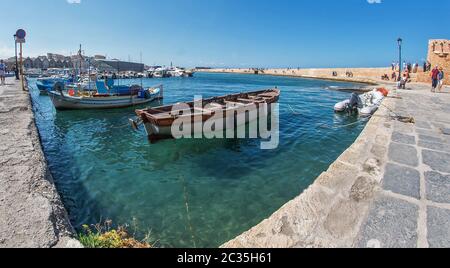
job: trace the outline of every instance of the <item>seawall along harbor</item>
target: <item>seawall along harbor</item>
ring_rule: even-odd
[[[304,69],[300,68],[268,69],[235,68],[225,68],[203,69],[199,69],[196,71],[203,72],[234,73],[243,74],[273,75],[278,76],[286,76],[306,78],[320,79],[336,81],[355,82],[375,85],[379,83],[387,83],[381,79],[383,75],[387,74],[390,79],[393,72],[391,68],[382,68],[318,68]],[[423,76],[424,74],[420,67],[417,73],[412,73],[410,74],[412,82],[416,82],[418,76]],[[351,73],[351,77],[347,76],[347,73]],[[333,72],[335,72],[335,76],[333,76]],[[396,71],[396,72],[398,76],[398,71]]]
[[[450,161],[450,122],[448,118],[450,97],[448,87],[443,94],[431,94],[427,86],[409,83],[407,91],[394,91],[391,85],[383,84],[392,92],[377,113],[372,117],[359,137],[310,187],[293,200],[287,203],[266,220],[224,245],[224,247],[372,247],[450,247],[450,186],[448,182]],[[35,123],[32,106],[28,92],[23,92],[15,80],[7,79],[8,86],[0,87],[0,133],[2,142],[0,146],[0,247],[81,247],[74,238],[74,232],[48,169]],[[414,118],[414,122],[399,122],[397,115]]]
[[[444,89],[443,94],[431,94],[429,87],[418,83],[408,85],[408,90],[397,91],[388,85],[381,85],[391,90],[390,97],[384,100],[383,104],[370,120],[356,141],[305,191],[281,208],[270,217],[235,239],[223,245],[224,248],[289,248],[318,247],[345,248],[349,247],[366,248],[450,248],[450,140],[450,125],[448,104],[450,101],[449,88]]]
[[[74,239],[74,231],[68,218],[67,213],[57,191],[47,165],[42,149],[37,129],[35,125],[33,110],[28,92],[22,91],[20,83],[12,78],[7,78],[7,85],[0,87],[0,170],[0,247],[7,248],[27,247],[38,248],[67,247],[81,247],[80,243]]]

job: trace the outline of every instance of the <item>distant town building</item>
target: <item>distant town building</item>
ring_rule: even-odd
[[[4,61],[7,67],[7,69],[12,70],[14,69],[15,63],[15,57],[10,57],[12,58],[9,58],[5,60]]]
[[[144,70],[145,65],[140,63],[128,62],[117,60],[98,60],[98,62],[105,64],[117,72],[123,72],[127,71],[138,72],[143,72]]]
[[[105,63],[100,60],[95,60],[97,61],[93,61],[92,65],[100,72],[117,72],[117,70],[109,65]]]
[[[96,60],[106,60],[106,56],[100,55],[95,55],[94,58]]]
[[[42,62],[40,58],[36,58],[32,60],[33,62],[33,68],[38,69],[42,69],[43,67]]]
[[[65,59],[65,56],[63,55],[51,53],[47,53],[47,57],[50,61],[52,58],[55,62],[59,60],[62,61]]]
[[[64,68],[72,68],[73,65],[70,59],[71,58],[64,60],[63,65]]]
[[[72,68],[76,69],[77,70],[81,70],[81,72],[86,73],[88,70],[88,64],[85,57],[80,55],[75,55],[71,57],[72,64]]]
[[[29,69],[33,68],[33,60],[31,58],[27,57],[24,61],[23,64],[25,69]]]
[[[40,58],[42,62],[42,67],[40,68],[44,69],[48,69],[50,66],[50,62],[47,57],[43,56],[44,57],[40,57]]]
[[[138,72],[143,72],[146,66],[144,64],[131,62],[122,61],[117,59],[107,60],[105,55],[96,55],[92,57],[82,56],[78,55],[68,56],[52,53],[48,53],[44,56],[39,56],[34,58],[28,57],[23,60],[24,68],[27,69],[41,69],[45,70],[51,68],[58,68],[75,69],[80,70],[84,73],[88,72],[89,68],[94,68],[101,72],[123,72],[127,71]],[[15,65],[15,56],[4,61],[11,70]]]
[[[57,68],[56,63],[57,62],[53,59],[55,58],[50,58],[49,61],[49,68]]]

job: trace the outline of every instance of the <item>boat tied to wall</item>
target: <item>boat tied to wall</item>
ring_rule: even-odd
[[[154,87],[144,88],[138,85],[126,86],[112,86],[113,81],[108,79],[104,81],[96,81],[96,91],[77,91],[73,89],[66,90],[64,84],[60,83],[56,83],[52,91],[48,92],[54,106],[58,110],[71,110],[94,109],[103,109],[122,108],[146,104],[163,98],[163,86],[159,85]]]
[[[36,84],[37,87],[41,93],[42,94],[46,94],[52,90],[56,83],[61,83],[65,85],[66,85],[70,84],[75,82],[73,77],[53,76],[52,77],[42,78],[37,79]]]
[[[387,97],[389,93],[385,88],[376,88],[369,92],[359,95],[356,93],[352,93],[350,99],[345,100],[336,104],[334,107],[334,111],[339,113],[342,112],[346,112],[350,114],[353,113],[357,113],[361,116],[366,117],[373,115],[378,109],[381,105],[385,97]]]

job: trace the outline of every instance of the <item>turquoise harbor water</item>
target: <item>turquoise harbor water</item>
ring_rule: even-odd
[[[153,144],[149,143],[143,130],[134,133],[128,125],[128,119],[135,115],[134,108],[102,111],[72,111],[56,112],[47,96],[40,96],[38,90],[34,88],[32,94],[37,123],[50,168],[74,226],[79,229],[82,224],[94,224],[109,218],[116,224],[137,223],[141,238],[149,231],[160,247],[216,247],[247,230],[269,216],[287,202],[301,193],[354,141],[364,127],[365,122],[357,122],[357,118],[333,114],[333,105],[350,94],[325,89],[334,86],[344,87],[356,85],[334,82],[281,77],[199,73],[193,78],[147,79],[142,82],[147,86],[163,83],[165,87],[165,104],[192,100],[194,95],[208,97],[277,86],[282,90],[280,102],[280,145],[278,149],[269,151],[260,151],[260,140],[168,140]],[[141,82],[137,80],[122,83]]]

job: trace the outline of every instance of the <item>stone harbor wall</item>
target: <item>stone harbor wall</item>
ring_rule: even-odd
[[[432,94],[426,84],[410,84],[407,91],[392,91],[381,107],[370,120],[364,130],[352,146],[345,151],[310,187],[293,200],[289,202],[268,218],[253,228],[225,244],[224,248],[265,248],[342,247],[375,248],[450,248],[450,117],[450,91],[447,87],[444,94]],[[396,115],[414,119],[414,123],[395,120]],[[390,85],[383,85],[391,90]]]
[[[393,71],[391,68],[327,68],[305,69],[299,69],[295,68],[289,69],[270,69],[258,70],[249,68],[243,69],[226,69],[219,68],[215,69],[201,69],[197,71],[204,72],[231,73],[250,74],[255,74],[256,70],[258,75],[264,75],[287,76],[309,78],[332,80],[340,81],[357,82],[373,84],[384,82],[381,77],[386,74],[391,78]],[[412,82],[416,82],[418,74],[422,73],[422,68],[419,68],[418,72],[410,74]],[[347,72],[351,72],[354,75],[351,77],[346,76]],[[333,75],[334,71],[336,75]],[[398,76],[398,71],[396,73]]]
[[[71,225],[64,207],[54,184],[43,153],[37,129],[35,125],[33,112],[29,94],[21,89],[19,85],[13,78],[8,78],[6,86],[0,86],[0,179],[0,248],[25,248],[81,247],[80,243],[74,239],[74,231]]]
[[[390,123],[386,118],[389,111],[383,106],[370,121],[354,144],[350,147],[322,174],[316,180],[310,187],[293,200],[289,202],[267,219],[247,232],[227,243],[222,247],[231,248],[259,248],[263,247],[276,248],[345,248],[355,246],[357,236],[371,205],[371,201],[379,190],[382,178],[382,169],[387,161],[387,149],[391,132]],[[386,106],[392,106],[393,100],[389,99],[384,102]],[[389,127],[384,125],[389,123]]]

